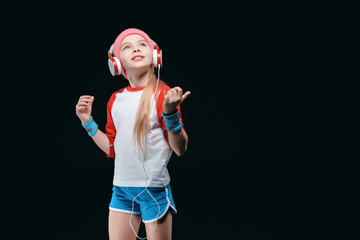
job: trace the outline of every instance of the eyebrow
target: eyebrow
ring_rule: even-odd
[[[128,42],[124,42],[126,43],[121,44],[120,49],[122,49],[124,45],[129,44],[131,43]]]
[[[121,44],[120,49],[122,49],[124,45],[128,44],[132,44],[129,42],[125,42]],[[146,42],[146,43],[148,42],[144,39],[141,39],[136,42],[138,43],[142,41]]]

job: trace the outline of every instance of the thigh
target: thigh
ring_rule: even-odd
[[[109,225],[108,223],[109,231],[109,239],[112,240],[127,240],[136,239],[136,236],[133,231],[130,225],[129,220],[131,214],[110,210],[109,213]],[[132,218],[132,225],[136,233],[138,233],[141,221],[141,217],[138,215],[133,215]]]
[[[148,240],[171,240],[172,232],[172,215],[170,211],[168,211],[163,218],[161,218],[157,223],[157,227],[156,224],[156,221],[148,223],[145,223],[146,233],[148,235],[152,232],[155,227],[157,228],[154,231],[148,238]]]

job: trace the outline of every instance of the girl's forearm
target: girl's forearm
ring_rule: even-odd
[[[92,138],[98,147],[107,154],[109,154],[110,151],[109,140],[106,134],[101,131],[98,128],[98,130],[94,136],[92,136]]]
[[[180,156],[186,152],[188,143],[188,137],[184,129],[183,128],[178,132],[168,132],[169,142],[170,145],[172,149],[177,155],[178,156]]]

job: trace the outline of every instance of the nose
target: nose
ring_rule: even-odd
[[[140,50],[139,49],[135,49],[134,48],[133,53],[140,52]]]

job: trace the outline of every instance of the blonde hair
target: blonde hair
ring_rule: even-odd
[[[141,150],[146,151],[147,137],[149,130],[150,126],[151,108],[150,110],[151,104],[152,96],[156,88],[157,82],[157,78],[153,71],[150,71],[148,81],[146,86],[141,96],[136,116],[135,124],[134,129],[134,137],[135,143],[137,143]],[[160,80],[155,94],[155,101],[154,103],[156,106],[157,102],[158,96],[163,86],[167,84]]]

